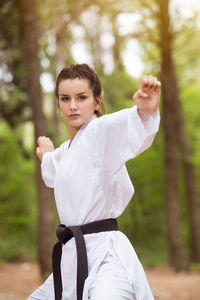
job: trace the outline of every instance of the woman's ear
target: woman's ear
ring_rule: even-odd
[[[100,95],[96,97],[95,100],[96,104],[95,102],[95,110],[98,110],[100,107],[102,103],[102,99],[103,99],[101,95]]]

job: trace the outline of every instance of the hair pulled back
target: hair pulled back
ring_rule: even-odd
[[[102,95],[102,89],[100,80],[98,74],[91,68],[86,64],[70,64],[70,65],[64,68],[59,74],[56,81],[55,93],[57,98],[59,98],[59,85],[61,81],[69,79],[76,79],[76,78],[88,80],[89,84],[90,87],[93,93],[94,98],[97,102],[97,97]],[[99,111],[95,110],[94,112],[98,117],[102,114]]]

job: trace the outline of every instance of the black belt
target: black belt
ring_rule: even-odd
[[[62,296],[62,284],[60,264],[61,260],[62,252],[62,244],[67,243],[73,236],[75,239],[77,254],[77,300],[81,300],[84,286],[85,279],[88,277],[88,268],[87,255],[85,243],[83,235],[85,234],[98,233],[98,232],[118,230],[117,219],[107,219],[105,220],[101,220],[78,226],[70,226],[68,227],[62,224],[58,225],[56,230],[56,234],[58,238],[58,242],[54,246],[52,256],[53,276],[54,280],[54,284],[55,300],[61,300]]]

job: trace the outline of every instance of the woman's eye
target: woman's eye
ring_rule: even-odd
[[[80,100],[83,100],[87,99],[87,96],[83,95],[81,95],[77,98]]]
[[[69,100],[71,98],[67,97],[63,97],[62,96],[61,101],[65,101],[64,102]]]

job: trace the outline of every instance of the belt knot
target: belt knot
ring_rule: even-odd
[[[73,237],[73,233],[70,229],[70,228],[63,224],[61,224],[57,226],[56,231],[56,235],[60,243],[65,244]]]

